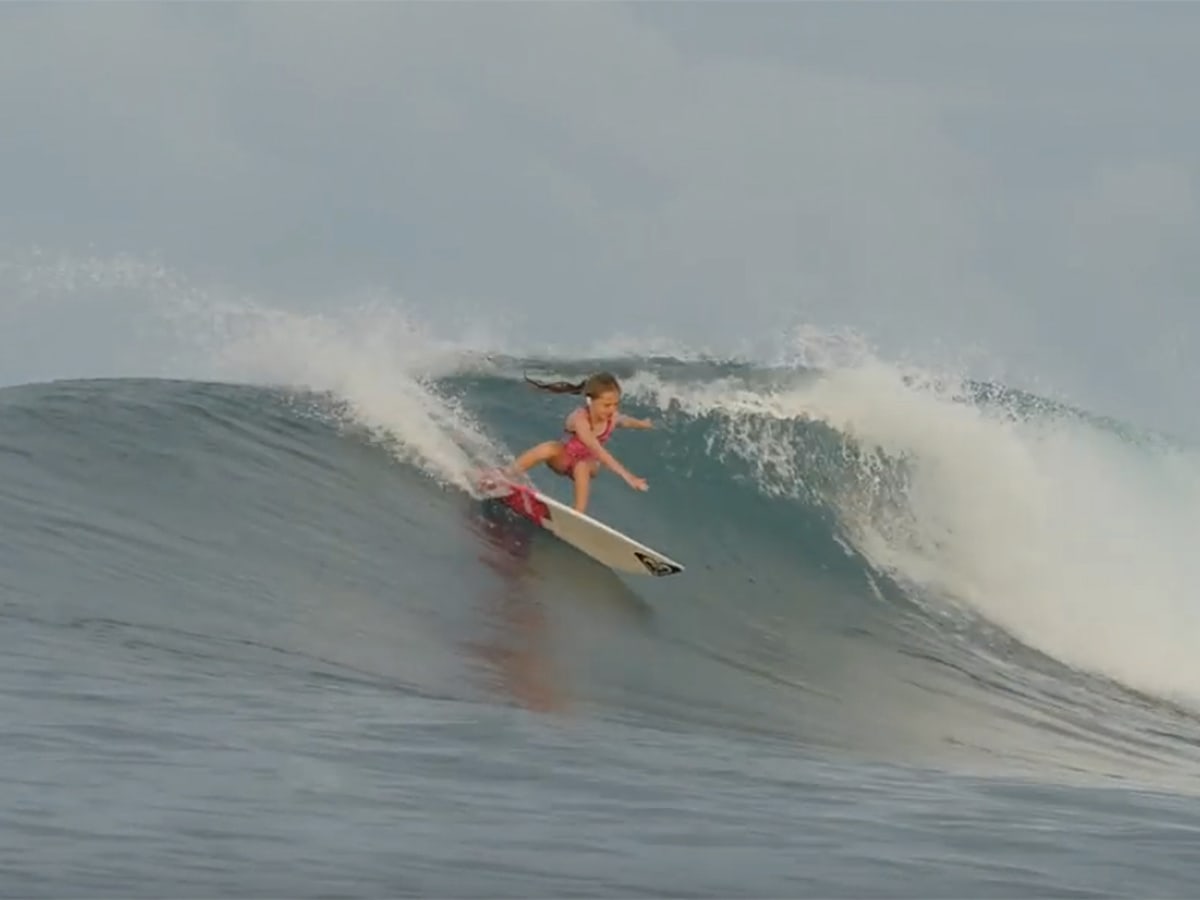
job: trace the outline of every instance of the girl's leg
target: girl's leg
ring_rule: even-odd
[[[562,452],[563,446],[560,441],[546,441],[531,448],[519,456],[513,464],[512,470],[517,473],[523,473],[539,463],[547,463]]]
[[[598,461],[591,460],[589,461],[582,461],[575,465],[573,472],[574,489],[575,497],[574,508],[580,512],[585,512],[590,492],[590,483],[592,478],[596,473],[599,467]]]

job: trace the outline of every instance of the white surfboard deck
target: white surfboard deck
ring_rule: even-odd
[[[505,504],[518,513],[599,562],[615,570],[631,574],[661,577],[682,572],[684,567],[668,557],[613,528],[542,493],[532,486],[503,481],[487,492],[488,496]]]

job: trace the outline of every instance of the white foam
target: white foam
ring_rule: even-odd
[[[267,382],[331,393],[345,403],[353,419],[387,438],[401,460],[415,464],[439,480],[471,490],[470,472],[482,465],[496,465],[506,456],[456,400],[434,387],[434,378],[459,370],[464,350],[459,344],[437,340],[417,327],[411,318],[393,304],[356,307],[335,317],[271,311],[241,318],[214,361],[225,377],[251,382]]]
[[[508,457],[458,403],[432,385],[440,375],[481,368],[488,348],[487,329],[477,322],[473,331],[461,327],[453,340],[431,334],[393,297],[340,298],[337,313],[323,314],[291,311],[230,290],[199,286],[164,266],[128,257],[103,258],[34,253],[7,259],[0,275],[7,303],[1,311],[14,327],[36,331],[37,356],[55,361],[52,373],[28,366],[33,378],[141,376],[226,380],[302,389],[337,396],[344,414],[382,438],[401,460],[414,464],[439,481],[470,489],[470,471],[481,465],[493,465]],[[95,331],[79,325],[95,322],[108,339],[97,341]]]
[[[769,493],[802,496],[811,477],[794,423],[802,418],[826,424],[868,452],[845,457],[850,474],[836,491],[823,490],[822,499],[835,509],[850,542],[874,564],[923,595],[965,605],[1025,642],[1070,665],[1110,676],[1136,688],[1186,702],[1200,703],[1200,557],[1194,546],[1200,531],[1200,454],[1152,443],[1138,445],[1096,425],[1047,413],[1021,418],[970,403],[952,379],[918,377],[869,356],[769,394],[729,380],[704,385],[672,383],[644,374],[628,381],[628,390],[663,407],[675,402],[690,414],[722,413],[723,424],[712,451],[736,454],[752,466],[761,489]],[[890,495],[882,455],[904,462],[905,480],[897,495]]]

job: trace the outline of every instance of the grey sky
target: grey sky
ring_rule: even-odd
[[[332,307],[363,285],[382,285],[435,323],[468,311],[564,349],[591,347],[612,334],[668,337],[719,350],[764,343],[798,323],[860,330],[890,353],[948,357],[979,354],[1018,383],[1043,383],[1121,413],[1200,431],[1192,397],[1200,372],[1194,353],[1200,289],[1200,6],[1193,4],[734,4],[213,4],[0,5],[0,245],[143,255],[191,275],[270,295],[274,302]],[[87,339],[103,337],[104,322],[93,322]]]

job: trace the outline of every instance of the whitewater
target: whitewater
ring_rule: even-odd
[[[73,366],[0,387],[0,685],[8,749],[0,773],[7,852],[0,874],[5,896],[322,895],[555,896],[1187,896],[1200,874],[1192,847],[1200,832],[1200,674],[1194,536],[1200,532],[1200,449],[1009,385],[902,363],[827,334],[791,334],[780,353],[732,358],[664,344],[622,341],[606,347],[531,348],[478,323],[435,337],[417,316],[387,299],[360,303],[342,315],[308,314],[205,288],[138,261],[8,259],[0,268],[7,355],[39,371],[28,346],[71,341]],[[618,433],[610,448],[651,486],[644,495],[601,475],[589,512],[682,561],[685,575],[663,580],[619,576],[472,495],[471,474],[555,433],[572,400],[530,390],[522,375],[581,376],[601,368],[622,379],[626,412],[654,419],[653,431]],[[128,321],[127,343],[97,347],[81,322]],[[565,499],[569,484],[536,471],[539,487]]]

